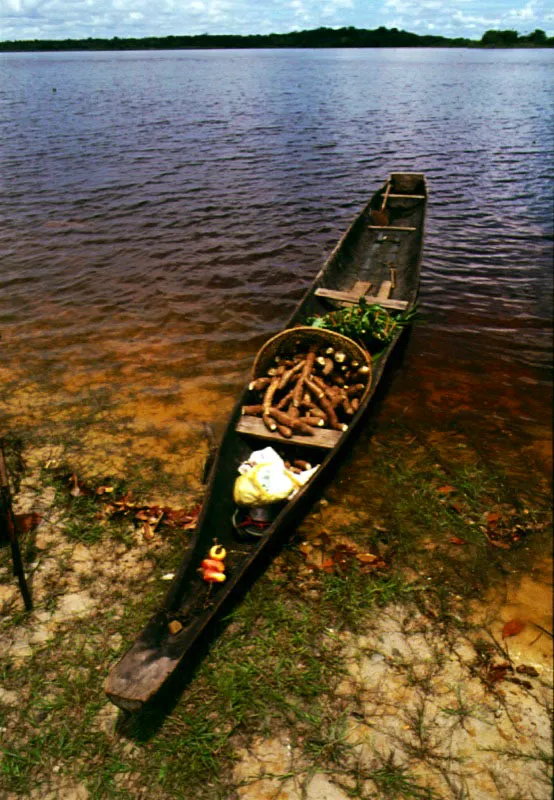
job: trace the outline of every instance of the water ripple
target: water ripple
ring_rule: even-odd
[[[206,353],[216,354],[209,367],[214,376],[234,370],[286,317],[348,222],[391,170],[425,171],[431,190],[421,300],[430,337],[459,334],[478,369],[494,358],[545,374],[550,364],[552,221],[552,180],[545,166],[553,153],[553,101],[548,82],[552,53],[511,54],[431,51],[357,52],[342,61],[334,51],[270,53],[189,53],[28,55],[8,54],[0,58],[3,145],[0,250],[0,317],[7,360],[32,344],[31,359],[94,361],[99,358],[127,359],[164,341],[166,363],[180,361],[183,370],[199,370]],[[187,344],[194,343],[195,355],[182,356]],[[506,77],[506,58],[513,62]]]

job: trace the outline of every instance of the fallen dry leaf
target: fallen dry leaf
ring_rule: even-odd
[[[499,512],[488,512],[486,516],[486,521],[489,528],[494,527],[497,525],[500,517]]]
[[[525,674],[532,677],[537,677],[539,674],[538,670],[534,667],[530,665],[520,665],[516,668],[516,672],[521,674]]]
[[[133,494],[132,490],[128,490],[125,495],[121,498],[121,502],[129,502],[133,499]]]
[[[376,555],[369,553],[357,553],[356,557],[359,561],[365,564],[372,563],[378,560],[378,558]]]
[[[496,539],[492,539],[489,537],[487,537],[490,544],[494,546],[502,549],[509,550],[511,549],[511,545],[506,542]]]
[[[526,624],[523,620],[517,619],[513,619],[505,623],[502,630],[502,634],[503,638],[507,638],[518,634],[525,628]]]
[[[456,491],[455,487],[449,485],[445,485],[436,489],[437,493],[446,495],[452,493]]]
[[[519,679],[520,678],[514,677],[507,677],[506,680],[512,683],[523,686],[524,688],[528,690],[532,690],[533,688],[532,684],[528,681]]]
[[[352,563],[353,558],[356,553],[356,549],[345,544],[339,544],[334,550],[331,556],[335,566],[339,568],[348,568]]]
[[[487,674],[487,677],[490,682],[498,682],[505,679],[506,675],[506,669],[502,668],[495,668],[490,669]]]
[[[190,530],[196,527],[199,514],[201,509],[201,505],[198,505],[190,511],[186,511],[182,509],[176,509],[164,508],[164,525],[171,527],[179,527],[185,530]]]
[[[458,545],[466,545],[467,541],[464,539],[456,536],[452,536],[449,541],[453,544]]]
[[[513,668],[509,662],[501,662],[503,663],[489,665],[486,676],[488,681],[495,683],[506,679],[508,672],[513,672]]]
[[[162,519],[164,513],[163,511],[156,516],[150,516],[147,521],[147,522],[151,527],[152,532],[154,532],[157,528]]]
[[[154,533],[149,523],[144,521],[143,526],[143,536],[145,540],[150,541],[154,538]]]
[[[362,572],[367,572],[368,570],[379,569],[384,569],[387,565],[382,559],[378,559],[370,564],[364,564],[361,568]]]

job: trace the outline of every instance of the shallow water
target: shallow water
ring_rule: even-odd
[[[504,644],[513,657],[533,658],[534,662],[552,670],[552,557],[547,557],[528,572],[506,582],[502,589],[497,586],[488,599],[498,608],[491,628],[501,642],[504,625],[512,620],[519,620],[525,626],[517,636],[504,639]]]
[[[127,471],[131,462],[163,469],[179,488],[196,493],[207,448],[204,423],[220,428],[259,345],[282,325],[350,219],[392,170],[425,171],[430,191],[419,319],[383,406],[382,425],[408,424],[424,436],[456,426],[495,464],[507,470],[524,494],[548,502],[551,462],[552,181],[549,172],[554,137],[551,51],[404,50],[249,51],[9,54],[0,55],[2,174],[0,251],[1,397],[0,420],[7,431],[32,431],[75,443],[80,456],[107,470]],[[365,450],[352,465],[353,477],[364,471]]]

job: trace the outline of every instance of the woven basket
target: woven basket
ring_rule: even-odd
[[[307,352],[311,346],[324,349],[330,346],[345,353],[349,361],[356,360],[362,365],[367,365],[370,369],[369,378],[363,396],[364,398],[371,386],[371,358],[367,351],[357,344],[354,340],[332,331],[311,327],[296,327],[285,330],[268,340],[262,347],[256,357],[252,370],[252,378],[255,379],[264,375],[273,363],[276,356],[285,357],[290,357],[300,352]]]

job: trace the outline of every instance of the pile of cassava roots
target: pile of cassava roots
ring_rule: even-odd
[[[242,414],[261,417],[268,430],[290,439],[293,435],[314,436],[314,430],[325,428],[344,432],[359,407],[361,399],[371,379],[371,368],[368,363],[350,359],[347,354],[332,347],[312,347],[301,349],[291,357],[275,356],[265,375],[257,378],[248,385],[253,395],[252,404],[242,406]]]

